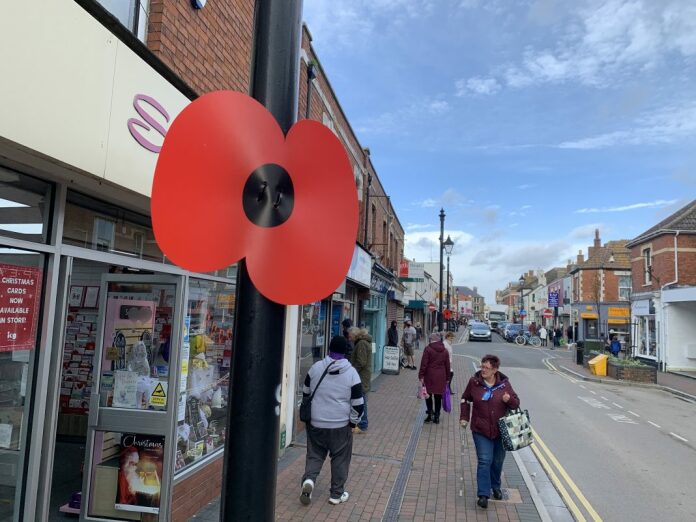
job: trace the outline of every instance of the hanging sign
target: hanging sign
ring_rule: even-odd
[[[7,352],[32,349],[35,345],[40,302],[42,272],[40,268],[26,267],[0,263],[0,352]]]

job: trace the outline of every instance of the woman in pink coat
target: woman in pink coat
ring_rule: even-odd
[[[429,395],[426,400],[427,416],[425,419],[425,423],[433,422],[438,425],[442,402],[442,396],[449,381],[450,373],[450,364],[449,355],[442,341],[439,333],[432,333],[430,336],[430,343],[426,346],[421,361],[419,373],[419,378],[421,382],[426,388]]]

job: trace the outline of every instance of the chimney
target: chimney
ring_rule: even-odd
[[[602,247],[601,246],[601,242],[599,233],[599,229],[595,229],[595,234],[594,245],[595,249]]]
[[[477,291],[477,286],[475,286],[474,285],[473,290],[475,294],[479,293]]]
[[[578,253],[576,263],[579,265],[583,263],[584,262],[584,258],[582,250],[579,250]]]

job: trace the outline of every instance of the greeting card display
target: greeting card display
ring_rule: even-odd
[[[164,437],[162,436],[128,433],[122,435],[115,506],[117,510],[158,514],[160,506],[161,482],[164,454]]]

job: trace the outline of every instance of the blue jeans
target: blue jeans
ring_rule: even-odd
[[[496,489],[501,489],[501,475],[506,452],[503,447],[502,438],[492,439],[476,432],[472,432],[478,460],[477,473],[477,496],[491,497],[491,488]]]
[[[363,399],[364,397],[364,405],[363,414],[361,420],[359,421],[357,426],[362,430],[367,430],[368,428],[368,419],[367,415],[368,415],[367,405],[368,403],[367,398],[367,394],[364,394]]]

